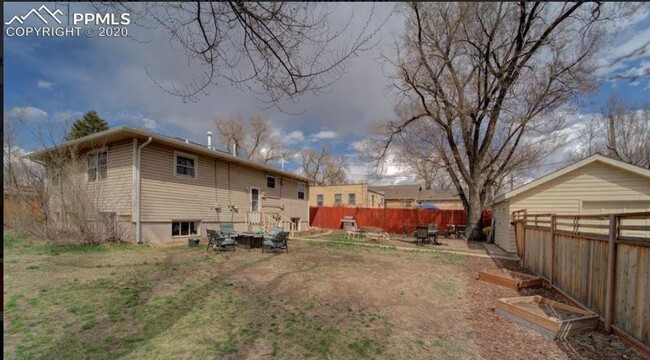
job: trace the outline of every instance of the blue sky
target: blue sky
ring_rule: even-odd
[[[45,123],[52,124],[61,135],[65,126],[88,110],[94,109],[113,126],[124,125],[146,128],[165,134],[186,138],[201,143],[205,142],[205,130],[214,130],[213,118],[258,115],[266,116],[289,145],[296,149],[328,145],[338,154],[354,154],[353,143],[363,139],[374,125],[393,116],[393,97],[386,90],[387,80],[381,67],[376,60],[377,55],[392,55],[391,43],[401,32],[403,22],[399,15],[393,15],[382,29],[380,45],[355,59],[345,75],[325,95],[301,97],[299,104],[288,107],[293,111],[304,111],[299,115],[289,115],[260,103],[251,96],[224,83],[213,88],[196,103],[183,103],[180,99],[165,93],[151,79],[147,73],[161,83],[186,82],[197,70],[189,66],[183,55],[170,47],[168,42],[158,34],[129,26],[130,33],[145,43],[123,38],[70,37],[64,38],[11,37],[4,35],[4,110],[6,115],[18,108],[28,109],[34,118],[30,124],[35,132]],[[613,69],[600,71],[600,87],[596,92],[583,96],[574,103],[578,111],[576,118],[587,118],[600,111],[608,98],[613,94],[637,103],[650,100],[650,75],[635,81],[610,79],[614,73],[634,73],[650,67],[649,53],[635,57]],[[650,39],[650,18],[645,5],[644,12],[639,12],[629,24],[622,24],[612,38],[612,43],[599,59],[605,63],[627,50],[639,48]],[[17,14],[22,14],[43,3],[4,3],[4,21]],[[370,12],[370,4],[342,4],[334,14],[349,14],[351,9],[362,15]],[[18,135],[19,144],[28,151],[40,146],[29,131],[22,129]],[[393,4],[378,4],[375,9],[378,20],[390,14]],[[368,168],[352,161],[351,174],[361,178]],[[90,8],[87,4],[71,3],[72,11],[80,12]],[[352,30],[362,25],[363,20],[352,24]],[[400,174],[393,174],[393,179],[404,180]],[[288,168],[294,168],[297,163],[289,163]]]

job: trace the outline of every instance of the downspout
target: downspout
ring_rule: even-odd
[[[141,233],[141,157],[142,149],[146,146],[152,142],[152,137],[149,137],[148,140],[137,148],[137,165],[136,163],[137,171],[137,184],[136,191],[137,189],[136,206],[136,239],[138,244],[142,244]]]

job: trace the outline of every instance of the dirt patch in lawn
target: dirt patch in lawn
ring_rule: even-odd
[[[471,325],[471,336],[479,346],[479,355],[486,358],[543,359],[645,359],[641,354],[624,343],[617,336],[604,333],[602,329],[575,336],[565,340],[553,340],[532,330],[509,321],[495,313],[496,299],[503,297],[528,296],[539,295],[560,302],[570,304],[565,298],[555,291],[545,288],[523,289],[519,291],[480,281],[471,278],[472,286],[469,286],[467,294],[473,308],[476,309],[468,319]],[[469,259],[465,265],[466,273],[470,276],[478,276],[478,271],[500,267],[519,272],[530,273],[513,261],[493,261],[489,259],[474,257]]]

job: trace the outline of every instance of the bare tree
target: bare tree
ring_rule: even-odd
[[[437,130],[430,137],[436,140],[437,152],[460,195],[468,215],[468,233],[471,240],[480,237],[480,219],[490,188],[513,168],[513,163],[529,161],[519,150],[524,143],[534,154],[543,155],[548,152],[549,136],[561,127],[562,121],[548,121],[546,116],[577,94],[592,89],[593,58],[603,42],[605,24],[620,14],[618,4],[584,3],[412,3],[405,6],[406,30],[398,49],[397,61],[391,63],[397,68],[395,87],[401,92],[400,103],[407,105],[399,121],[387,123],[384,144],[385,151],[404,130],[416,123],[427,122]]]
[[[578,141],[578,147],[573,153],[569,154],[568,159],[574,161],[598,153],[603,154],[630,164],[650,169],[650,101],[640,106],[628,103],[613,95],[608,101],[607,105],[602,110],[602,117],[596,117],[588,120],[583,124]]]
[[[604,134],[608,154],[613,157],[625,162],[642,167],[650,169],[650,102],[646,102],[640,108],[633,104],[628,104],[614,96],[609,101],[606,108],[603,110],[606,124]]]
[[[232,146],[236,147],[237,156],[260,163],[268,165],[279,161],[284,157],[289,157],[291,153],[290,150],[281,146],[279,135],[274,133],[267,119],[255,115],[247,120],[241,118],[226,120],[218,118],[215,121],[219,137],[224,146],[230,151],[232,151]]]
[[[355,14],[351,14],[346,24],[339,29],[331,28],[329,16],[332,12],[329,6],[321,3],[245,2],[238,1],[218,2],[172,2],[131,3],[124,2],[95,5],[129,12],[135,19],[136,24],[151,29],[162,28],[169,36],[172,43],[180,46],[190,61],[195,61],[204,69],[204,74],[186,87],[165,88],[170,93],[194,101],[220,80],[225,80],[236,86],[247,88],[260,99],[276,105],[282,99],[288,98],[292,100],[298,95],[308,92],[319,92],[326,88],[343,74],[351,58],[375,45],[372,39],[381,26],[371,28],[372,12],[361,30],[355,34],[348,34],[347,30]]]
[[[326,185],[339,184],[343,184],[347,183],[347,157],[344,155],[334,156],[323,146],[320,152],[310,149],[306,149],[299,152],[298,155],[301,161],[301,166],[300,170],[303,175],[314,180],[318,183]]]
[[[113,240],[127,240],[132,236],[129,222],[120,222],[117,217],[116,208],[131,201],[131,196],[115,189],[121,185],[113,180],[119,177],[124,169],[110,168],[106,155],[104,165],[97,157],[90,158],[86,155],[106,151],[107,147],[102,143],[96,143],[91,148],[79,149],[74,146],[61,145],[66,133],[65,128],[61,124],[46,120],[34,125],[25,120],[24,112],[9,116],[5,110],[4,122],[5,130],[5,180],[10,179],[11,185],[8,192],[9,210],[11,214],[10,225],[16,230],[42,239],[64,244],[98,243]],[[48,148],[36,159],[30,159],[16,141],[14,134],[19,130],[30,135],[30,139],[42,148]],[[89,181],[89,175],[94,175],[99,180],[102,170],[107,177],[110,170],[113,177],[105,181]],[[97,161],[92,174],[87,166],[93,159]]]
[[[588,118],[582,125],[579,135],[576,137],[575,142],[577,148],[569,152],[566,157],[568,162],[575,162],[594,154],[598,153],[607,154],[606,145],[603,141],[605,134],[605,130],[603,126],[603,118]]]

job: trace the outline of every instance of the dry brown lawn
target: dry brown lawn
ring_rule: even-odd
[[[150,248],[127,245],[71,250],[38,244],[13,236],[5,236],[4,299],[4,358],[182,358],[186,359],[217,358],[245,359],[268,358],[294,359],[311,358],[463,359],[500,358],[590,358],[614,354],[634,358],[641,357],[614,337],[597,332],[569,342],[553,341],[494,315],[494,300],[499,297],[518,295],[512,290],[499,288],[475,280],[478,269],[498,266],[490,260],[453,254],[408,252],[364,247],[340,242],[322,243],[293,240],[289,253],[276,254],[261,253],[259,249],[202,256],[204,248]]]

